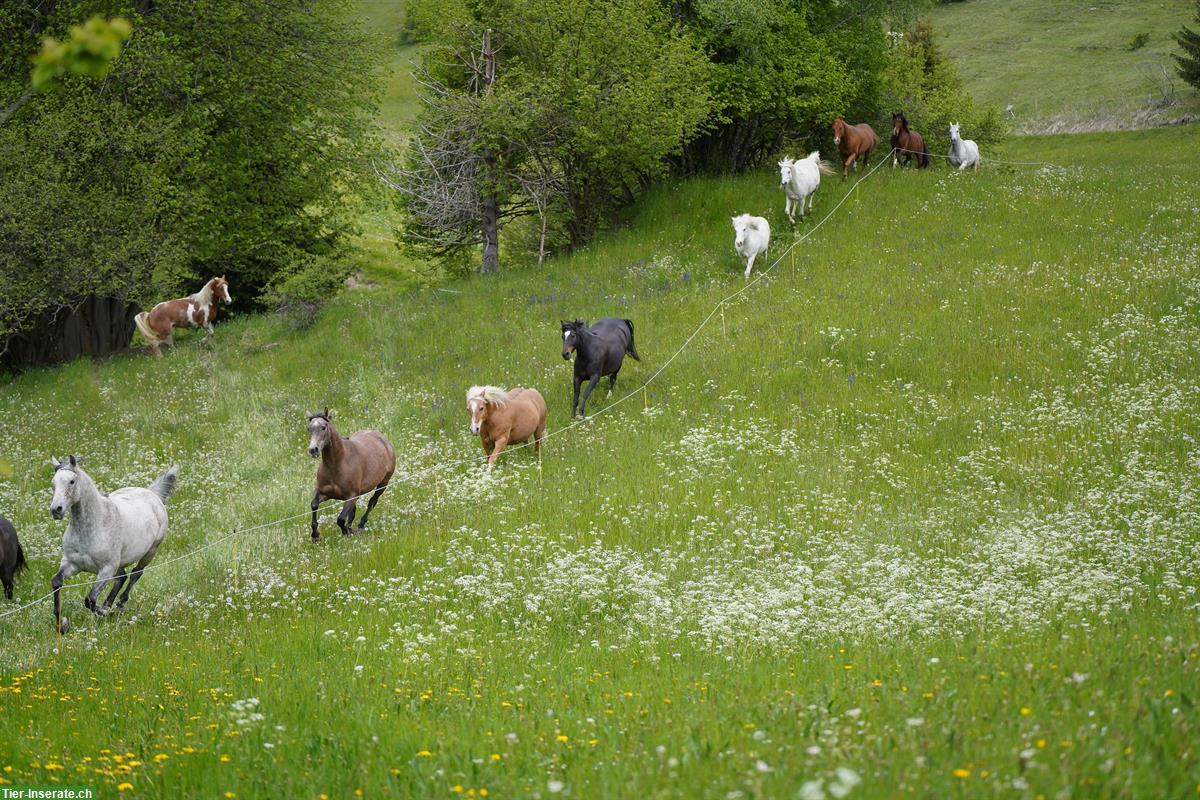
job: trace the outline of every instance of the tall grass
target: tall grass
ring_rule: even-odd
[[[306,511],[312,477],[301,412],[329,404],[342,431],[377,426],[395,442],[402,466],[363,536],[341,539],[327,508],[321,545],[309,545],[304,518],[234,537],[193,558],[148,571],[122,616],[88,620],[75,589],[65,603],[76,630],[56,640],[47,605],[2,621],[0,778],[19,784],[83,784],[130,795],[211,797],[510,796],[896,797],[1181,796],[1194,791],[1198,557],[1196,429],[1200,295],[1194,128],[1020,141],[1002,155],[1062,165],[1035,169],[988,165],[978,175],[880,170],[761,283],[725,307],[659,379],[612,410],[550,439],[539,462],[529,449],[508,453],[488,478],[467,430],[462,393],[475,382],[536,386],[549,400],[552,432],[569,425],[570,367],[559,358],[558,319],[612,314],[633,319],[643,363],[628,362],[612,400],[594,395],[594,412],[639,386],[741,280],[728,217],[746,211],[770,217],[776,258],[791,238],[773,175],[687,181],[654,189],[617,229],[570,257],[426,290],[363,289],[333,301],[312,329],[297,333],[269,316],[222,325],[212,349],[191,337],[163,360],[135,356],[30,373],[3,389],[0,448],[15,469],[0,485],[0,511],[13,518],[33,561],[16,601],[39,597],[57,564],[61,526],[48,516],[49,454],[84,453],[102,490],[147,483],[170,461],[184,465],[162,559],[211,543],[231,530]],[[834,178],[818,191],[817,219],[850,189]]]

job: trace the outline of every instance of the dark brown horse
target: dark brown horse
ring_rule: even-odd
[[[893,130],[891,140],[894,166],[907,166],[912,156],[916,157],[918,169],[928,167],[930,163],[930,155],[923,138],[920,134],[909,129],[907,120],[903,112],[897,112],[892,115]],[[903,164],[899,161],[903,155]]]
[[[847,179],[849,167],[855,164],[857,159],[861,158],[863,167],[867,166],[871,152],[879,144],[879,138],[871,126],[865,123],[854,125],[847,124],[840,115],[832,122],[834,141],[843,160],[843,179]]]
[[[5,596],[9,600],[13,599],[14,577],[22,571],[26,565],[25,557],[14,527],[8,519],[0,516],[0,583],[2,583]]]
[[[393,447],[383,434],[374,430],[362,430],[349,437],[341,437],[333,426],[331,412],[327,409],[307,415],[310,438],[308,453],[315,458],[322,458],[317,472],[315,492],[312,502],[311,539],[319,542],[318,523],[318,508],[326,498],[345,501],[336,521],[343,535],[350,535],[358,499],[374,489],[365,512],[359,521],[357,531],[365,529],[369,515],[387,486],[394,472],[396,463]]]

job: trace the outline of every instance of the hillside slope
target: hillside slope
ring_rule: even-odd
[[[1018,131],[1051,132],[1138,127],[1200,115],[1200,93],[1178,80],[1170,54],[1178,49],[1171,35],[1195,19],[1196,5],[1192,0],[1073,0],[1069,2],[1042,2],[1038,0],[971,0],[937,5],[930,13],[940,44],[955,62],[977,99],[1001,108],[1013,105],[1012,121]],[[1131,50],[1132,39],[1138,34],[1147,34],[1146,45]],[[1175,102],[1164,108],[1164,96]]]
[[[57,565],[63,524],[48,515],[49,454],[87,455],[102,489],[146,484],[169,462],[183,465],[160,556],[120,616],[91,620],[80,606],[81,586],[65,591],[73,633],[53,636],[48,602],[0,620],[0,780],[24,784],[97,785],[101,797],[1178,796],[1194,791],[1200,756],[1185,700],[1200,694],[1200,169],[1191,146],[1196,128],[1022,140],[991,158],[978,174],[881,170],[856,188],[832,179],[816,199],[817,218],[846,200],[828,221],[766,277],[715,311],[718,301],[744,287],[728,218],[738,211],[767,214],[775,230],[772,259],[790,242],[774,174],[705,179],[655,189],[631,211],[629,227],[603,235],[572,257],[433,290],[352,292],[334,301],[309,331],[291,331],[275,318],[238,319],[218,329],[215,346],[186,335],[165,359],[135,356],[33,372],[3,389],[0,446],[15,472],[0,480],[0,511],[15,521],[31,559],[16,603],[35,601]],[[392,438],[400,460],[392,489],[382,497],[368,534],[336,536],[334,506],[322,512],[324,539],[307,541],[312,464],[302,412],[329,404],[343,433],[375,426]],[[560,357],[559,319],[610,314],[634,319],[643,362],[626,364],[616,394],[596,393],[591,421],[568,428],[570,368]],[[478,461],[479,442],[468,434],[463,391],[473,383],[536,386],[549,400],[551,432],[541,459],[512,450],[489,477]],[[1001,166],[997,156],[1048,166]]]

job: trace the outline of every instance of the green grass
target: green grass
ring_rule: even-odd
[[[58,560],[62,525],[48,518],[49,454],[86,453],[102,489],[147,482],[171,461],[184,467],[161,560],[187,552],[238,528],[306,511],[314,466],[306,454],[302,411],[330,404],[343,431],[378,426],[395,442],[402,467],[365,535],[342,540],[327,508],[320,545],[309,545],[304,518],[247,533],[146,575],[122,616],[90,621],[74,588],[65,600],[75,630],[57,642],[47,603],[0,623],[0,778],[18,785],[80,784],[137,797],[481,797],[816,797],[849,787],[849,797],[1189,797],[1200,779],[1196,742],[1199,448],[1200,242],[1194,128],[1022,140],[1000,155],[1067,165],[1060,169],[987,167],[977,175],[881,170],[767,278],[724,307],[656,383],[615,408],[597,392],[593,420],[550,438],[539,464],[529,450],[511,452],[486,478],[461,406],[470,383],[534,385],[548,397],[552,432],[568,425],[570,367],[559,358],[559,318],[613,314],[634,319],[643,363],[628,363],[613,401],[657,370],[720,298],[743,286],[728,220],[734,212],[766,213],[775,228],[774,256],[790,240],[772,173],[662,185],[631,210],[628,223],[570,257],[412,293],[383,287],[346,293],[306,332],[267,316],[221,325],[212,350],[188,336],[163,360],[139,355],[28,373],[3,389],[0,447],[15,473],[0,481],[0,510],[14,519],[33,560],[16,600],[41,596]],[[847,191],[833,179],[816,196],[819,218]]]
[[[1200,114],[1200,93],[1183,83],[1175,73],[1170,53],[1179,51],[1172,34],[1195,20],[1196,6],[1192,0],[1166,0],[1162,2],[1125,2],[1121,0],[1087,0],[1067,2],[1042,2],[1038,0],[973,0],[937,5],[930,14],[941,45],[952,58],[977,100],[1003,108],[1014,105],[1013,125],[1021,131],[1088,130],[1140,126]],[[1165,110],[1151,107],[1162,97],[1160,67],[1167,68],[1178,104]],[[1139,32],[1150,35],[1145,46],[1131,51],[1130,44]]]

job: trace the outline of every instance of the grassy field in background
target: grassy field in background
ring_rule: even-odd
[[[17,785],[92,785],[105,797],[704,797],[721,798],[1186,797],[1196,792],[1200,555],[1200,241],[1195,128],[1013,140],[1000,156],[1058,166],[987,167],[977,174],[880,170],[764,280],[724,306],[654,384],[613,406],[663,364],[721,298],[743,286],[728,217],[746,211],[770,217],[776,258],[791,239],[774,173],[664,185],[649,193],[616,229],[570,257],[421,291],[358,289],[332,302],[312,329],[294,332],[273,316],[223,324],[211,349],[189,336],[163,360],[137,355],[28,373],[2,390],[0,449],[16,470],[0,482],[0,511],[14,519],[33,563],[18,585],[18,603],[40,597],[58,562],[62,525],[49,517],[49,454],[84,453],[102,490],[147,483],[172,461],[183,465],[162,562],[241,528],[291,515],[301,517],[232,537],[195,557],[148,571],[123,614],[95,622],[82,611],[80,587],[66,593],[72,634],[55,639],[49,602],[0,623],[0,780]],[[549,400],[551,432],[568,426],[570,367],[559,358],[559,318],[631,317],[643,363],[628,362],[612,400],[596,392],[593,420],[552,436],[539,463],[530,450],[510,452],[488,477],[463,412],[463,390],[476,382],[536,386]],[[305,519],[314,466],[305,453],[303,411],[329,404],[342,431],[378,426],[395,442],[401,465],[366,534],[342,540],[327,507],[321,545],[309,545]],[[816,195],[818,219],[849,189],[833,178]]]
[[[1013,127],[1022,131],[1087,130],[1144,126],[1157,121],[1200,116],[1200,93],[1179,80],[1170,54],[1179,50],[1172,36],[1185,24],[1195,27],[1196,4],[1191,0],[1164,0],[1160,2],[1127,2],[1123,0],[1073,0],[1069,2],[1042,2],[1038,0],[970,0],[934,6],[930,14],[942,48],[951,56],[977,100],[1003,108],[1014,105]],[[1164,109],[1149,108],[1163,97],[1161,68],[1165,67],[1178,104]],[[1138,33],[1149,34],[1145,45],[1133,51],[1129,46]]]

